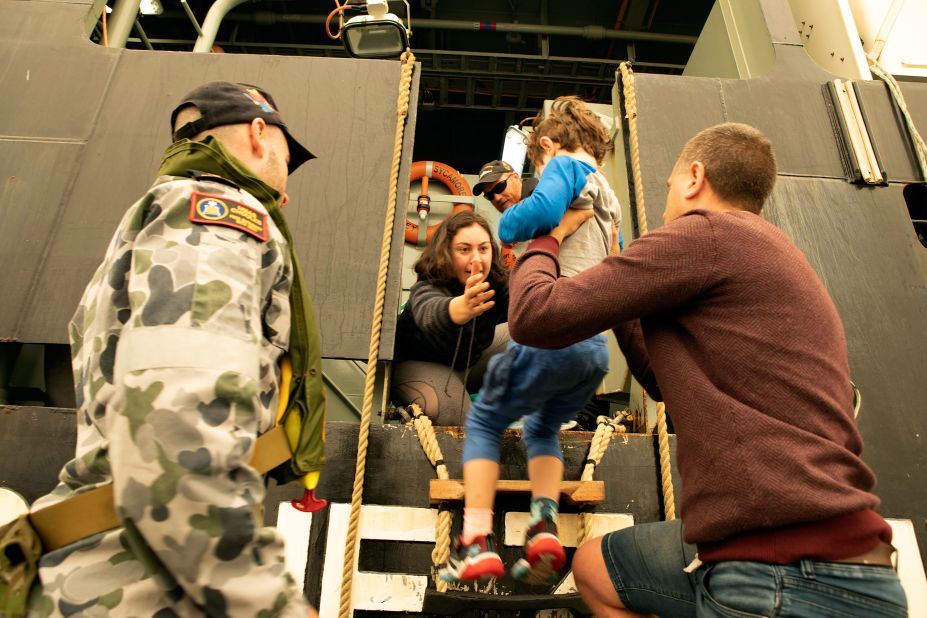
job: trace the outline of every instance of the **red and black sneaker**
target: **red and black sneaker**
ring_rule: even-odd
[[[553,515],[545,514],[539,521],[528,529],[524,548],[524,557],[518,560],[511,569],[511,574],[514,579],[535,585],[550,584],[556,583],[558,572],[564,567],[566,560],[565,551],[558,537],[557,525]]]
[[[494,577],[502,577],[504,573],[504,567],[500,556],[495,550],[495,536],[491,533],[484,536],[478,536],[469,544],[464,544],[460,537],[456,540],[450,557],[444,568],[440,570],[439,577],[449,583],[467,582]]]

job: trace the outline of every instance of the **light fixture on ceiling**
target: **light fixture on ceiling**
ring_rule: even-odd
[[[365,3],[368,14],[354,17],[345,22],[341,30],[341,39],[347,53],[352,57],[374,59],[397,58],[408,48],[411,34],[411,25],[408,17],[410,12],[408,1],[403,0],[406,6],[407,23],[403,24],[402,20],[394,14],[388,12],[387,0],[369,0]]]
[[[527,156],[528,133],[518,125],[512,125],[507,129],[505,134],[501,159],[510,165],[517,173],[522,174]]]
[[[143,15],[161,15],[164,11],[162,3],[158,0],[141,0],[139,7],[139,12]]]

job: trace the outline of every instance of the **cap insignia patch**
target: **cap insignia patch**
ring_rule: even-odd
[[[268,240],[267,221],[267,215],[249,206],[227,198],[194,192],[191,197],[190,221],[196,223],[226,226],[240,230],[264,242]]]
[[[276,113],[276,111],[269,103],[263,95],[255,88],[248,88],[242,94],[247,97],[265,113]]]

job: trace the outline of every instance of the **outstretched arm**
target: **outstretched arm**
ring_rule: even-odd
[[[554,237],[546,236],[535,240],[517,263],[510,280],[509,326],[512,337],[520,343],[534,347],[557,348],[581,341],[624,322],[659,313],[683,304],[703,290],[714,267],[715,250],[710,223],[701,215],[689,215],[658,229],[631,244],[621,256],[610,256],[594,267],[568,278],[559,278],[559,244]]]
[[[506,210],[499,221],[499,238],[504,243],[525,241],[550,232],[558,225],[570,204],[579,196],[586,184],[586,177],[594,168],[569,156],[556,156],[546,166],[537,187],[529,197]]]

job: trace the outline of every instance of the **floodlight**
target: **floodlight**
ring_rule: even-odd
[[[162,3],[158,0],[141,0],[139,7],[139,12],[143,15],[162,15],[164,10]]]
[[[501,160],[509,164],[518,173],[522,175],[527,154],[528,134],[519,125],[512,125],[507,130],[505,134]]]
[[[408,42],[411,32],[410,23],[405,24],[395,14],[387,12],[387,0],[367,0],[366,5],[368,14],[354,17],[347,21],[341,29],[341,36],[346,52],[352,57],[373,59],[398,58],[408,47]],[[407,0],[405,1],[408,21],[409,8]]]

